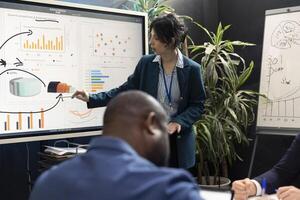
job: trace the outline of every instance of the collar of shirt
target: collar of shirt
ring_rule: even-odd
[[[98,136],[100,137],[95,137],[90,143],[88,150],[89,151],[93,149],[111,149],[118,150],[122,152],[125,152],[132,155],[137,156],[138,156],[137,152],[128,144],[124,141],[121,139],[115,137],[107,136]]]
[[[185,67],[184,66],[183,60],[183,56],[180,50],[177,48],[178,59],[177,60],[176,67],[181,68]],[[161,67],[161,57],[160,55],[156,55],[152,62],[158,62]]]

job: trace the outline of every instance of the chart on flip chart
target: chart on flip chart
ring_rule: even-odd
[[[294,7],[292,8],[288,8],[267,12],[265,20],[265,25],[263,49],[261,69],[260,92],[268,97],[266,98],[260,97],[259,100],[257,126],[260,127],[288,128],[300,128],[300,7]]]
[[[140,18],[127,18],[123,19],[119,16],[99,14],[81,11],[66,10],[35,6],[23,5],[18,7],[8,3],[0,3],[0,10],[0,63],[0,134],[21,133],[38,131],[67,130],[101,126],[104,108],[88,109],[86,103],[70,98],[75,90],[84,90],[89,93],[95,93],[108,90],[122,84],[133,71],[144,50],[144,27]]]

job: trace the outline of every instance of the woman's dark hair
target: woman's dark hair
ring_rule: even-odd
[[[170,13],[170,14],[165,15],[155,18],[152,22],[150,26],[150,31],[154,30],[157,36],[160,41],[167,44],[168,45],[172,43],[172,39],[174,38],[175,42],[174,47],[178,47],[181,42],[183,42],[187,33],[187,30],[184,25],[180,23],[176,16],[174,14]]]

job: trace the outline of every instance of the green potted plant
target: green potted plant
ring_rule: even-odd
[[[131,10],[148,13],[149,26],[155,17],[156,17],[162,14],[163,13],[172,13],[176,11],[172,8],[164,4],[164,3],[169,0],[128,0],[129,4],[129,5],[125,7],[126,9]]]
[[[237,159],[241,159],[236,151],[236,145],[248,144],[247,131],[248,126],[254,121],[255,117],[254,109],[257,103],[257,92],[248,90],[243,90],[242,87],[245,83],[251,74],[254,66],[252,60],[248,66],[243,58],[236,53],[234,47],[237,46],[253,46],[253,44],[239,41],[232,41],[223,39],[224,32],[230,28],[230,25],[223,27],[220,23],[215,33],[209,31],[198,23],[194,22],[201,30],[205,32],[210,40],[202,45],[196,45],[194,44],[190,46],[191,52],[194,56],[193,58],[203,55],[201,61],[203,76],[207,97],[205,104],[205,109],[201,119],[194,124],[196,130],[197,152],[197,158],[198,179],[199,183],[208,185],[213,184],[220,184],[220,175],[228,178],[228,167]],[[210,175],[214,178],[209,178]]]

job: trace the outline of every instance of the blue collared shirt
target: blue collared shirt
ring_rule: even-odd
[[[184,170],[158,167],[141,157],[126,143],[123,140],[111,137],[103,136],[93,139],[87,153],[64,162],[61,164],[52,168],[40,176],[34,187],[30,200],[100,200],[192,200],[200,200],[198,188],[194,182],[193,178]]]
[[[157,99],[161,104],[169,116],[172,116],[176,114],[178,110],[178,108],[180,97],[180,90],[177,76],[177,72],[176,68],[183,68],[184,66],[183,60],[183,56],[179,49],[177,49],[178,57],[173,74],[165,74],[166,84],[169,91],[171,80],[172,79],[171,92],[171,103],[169,102],[168,95],[166,90],[163,76],[164,76],[163,70],[162,68],[161,57],[160,55],[156,55],[156,56],[153,60],[153,62],[158,62],[160,70],[159,75],[158,88]]]

